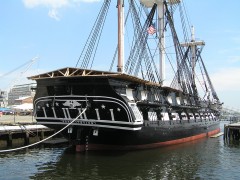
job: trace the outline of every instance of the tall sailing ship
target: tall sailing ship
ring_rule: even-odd
[[[100,46],[110,50],[110,46],[101,46],[100,41],[109,10],[111,6],[111,0],[104,0],[89,36],[75,67],[69,67],[29,77],[29,79],[36,80],[37,86],[34,104],[34,114],[37,122],[56,130],[60,130],[72,122],[71,126],[61,132],[75,146],[77,151],[94,150],[128,150],[152,148],[190,141],[218,133],[220,131],[219,124],[219,118],[221,107],[220,101],[213,86],[201,56],[202,50],[205,42],[195,40],[194,28],[189,26],[185,17],[185,7],[183,1],[177,0],[118,0],[112,2],[117,9],[116,27],[117,33],[116,49],[113,53],[113,57],[109,71],[93,70],[92,66],[96,60],[103,62],[103,58],[99,59],[97,52]],[[182,24],[182,35],[177,34],[176,24]],[[131,43],[126,47],[126,36]],[[112,70],[116,60],[117,71]],[[128,31],[132,33],[132,37],[126,35]],[[171,77],[171,83],[166,77]],[[180,37],[184,42],[179,42]],[[167,41],[171,44],[167,47]]]

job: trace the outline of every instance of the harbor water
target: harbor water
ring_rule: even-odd
[[[73,148],[65,147],[37,147],[21,151],[0,154],[0,180],[25,179],[62,179],[105,180],[141,180],[164,179],[240,179],[240,173],[239,169],[240,159],[240,144],[228,145],[223,142],[223,136],[215,138],[207,138],[187,143],[167,147],[148,150],[137,151],[103,152],[96,152],[76,153]],[[221,130],[223,130],[223,121],[221,124]]]

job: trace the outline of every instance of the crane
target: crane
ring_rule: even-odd
[[[7,76],[16,71],[19,69],[20,69],[25,66],[28,65],[26,69],[24,70],[26,71],[21,72],[21,75],[27,71],[38,58],[37,56],[35,57],[21,65],[8,72],[4,74],[0,75],[0,78]]]

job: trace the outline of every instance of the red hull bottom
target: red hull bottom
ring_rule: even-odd
[[[203,133],[196,135],[184,138],[173,140],[162,142],[154,143],[150,144],[134,145],[128,145],[124,146],[114,145],[94,144],[78,145],[76,145],[76,152],[82,152],[90,150],[92,151],[101,150],[128,150],[147,149],[160,147],[172,145],[179,144],[187,142],[192,141],[206,137],[208,137],[216,134],[220,132],[220,128],[217,129],[206,133]]]

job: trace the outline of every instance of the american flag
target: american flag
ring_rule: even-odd
[[[156,30],[154,26],[156,25],[153,24],[151,25],[147,28],[147,32],[152,35],[156,32]]]

